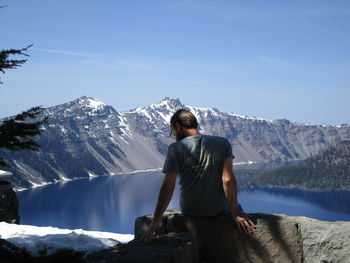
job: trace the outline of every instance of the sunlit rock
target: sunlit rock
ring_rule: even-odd
[[[350,262],[350,242],[350,222],[325,222],[304,217],[295,217],[283,215],[251,214],[251,217],[256,224],[256,228],[252,234],[240,233],[230,217],[224,217],[210,218],[186,216],[176,211],[167,211],[163,217],[162,232],[166,233],[179,232],[190,232],[197,238],[200,262],[241,262],[258,263],[277,262],[289,263],[303,262],[307,263],[334,262]],[[144,216],[136,219],[135,224],[135,238],[139,238],[147,228],[153,216]]]

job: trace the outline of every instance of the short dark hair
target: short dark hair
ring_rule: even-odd
[[[184,109],[180,109],[176,111],[171,118],[170,122],[171,128],[176,126],[174,124],[178,122],[181,127],[184,127],[188,129],[193,128],[197,129],[198,127],[198,123],[197,118],[189,111]]]

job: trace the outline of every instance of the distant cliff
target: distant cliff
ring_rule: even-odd
[[[350,141],[343,141],[315,155],[310,157],[295,165],[287,167],[283,167],[266,171],[246,171],[242,170],[237,172],[240,187],[262,187],[285,188],[295,188],[309,190],[320,190],[324,191],[335,190],[350,190]]]
[[[200,131],[205,134],[224,136],[231,142],[236,159],[234,160],[236,167],[263,167],[267,168],[295,163],[319,152],[343,140],[350,140],[350,125],[336,126],[293,123],[287,120],[267,120],[221,112],[214,108],[202,108],[184,105],[177,99],[165,98],[158,103],[124,112],[118,112],[113,108],[96,99],[84,96],[73,101],[46,109],[45,114],[49,115],[49,123],[44,127],[45,131],[36,140],[42,145],[41,152],[20,151],[15,153],[0,149],[0,156],[4,157],[13,167],[12,171],[15,175],[12,179],[12,183],[18,187],[29,187],[50,182],[55,182],[84,177],[128,172],[136,170],[155,169],[162,167],[168,145],[175,140],[169,136],[170,131],[169,122],[171,116],[178,108],[186,108],[192,111],[197,117],[200,123]]]

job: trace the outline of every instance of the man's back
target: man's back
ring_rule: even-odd
[[[170,120],[171,135],[173,134],[177,142],[170,145],[168,151],[163,170],[165,176],[159,194],[153,218],[148,230],[139,240],[145,242],[149,241],[154,233],[159,234],[161,227],[162,217],[172,197],[174,191],[177,175],[180,180],[181,191],[180,206],[183,213],[196,216],[216,216],[226,212],[225,206],[227,205],[233,221],[235,222],[240,231],[251,232],[254,224],[245,213],[238,210],[237,193],[237,183],[232,171],[232,158],[233,158],[231,146],[228,140],[222,137],[203,135],[199,134],[197,118],[190,111],[183,109],[179,109],[173,115]]]
[[[226,158],[233,157],[231,146],[227,139],[222,137],[205,135],[196,135],[194,136],[189,136],[170,145],[163,170],[164,173],[173,172],[177,174],[179,178],[181,189],[180,206],[183,213],[196,216],[216,216],[223,213],[225,208],[226,202],[222,184],[222,177],[223,165]]]

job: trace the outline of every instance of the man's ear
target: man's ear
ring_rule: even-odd
[[[182,128],[180,124],[177,122],[175,122],[174,127],[177,131],[178,130]]]

